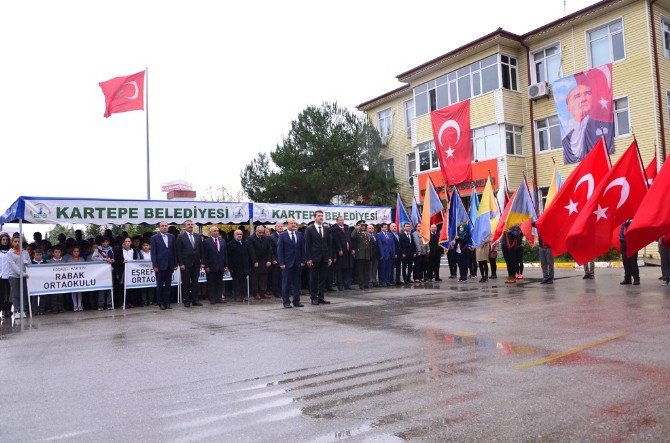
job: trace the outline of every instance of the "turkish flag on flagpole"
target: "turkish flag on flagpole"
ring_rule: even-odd
[[[117,77],[99,84],[105,97],[105,110],[104,117],[109,117],[112,113],[117,113],[138,110],[144,110],[144,90],[145,70],[134,74],[123,77]]]
[[[591,197],[595,188],[601,181],[610,169],[610,162],[602,136],[598,142],[577,167],[568,177],[556,194],[551,204],[542,214],[536,222],[536,228],[544,243],[551,247],[553,256],[557,256],[567,252],[566,240],[569,230],[586,203]]]
[[[651,186],[653,182],[657,175],[657,157],[656,154],[650,163],[646,168],[645,170],[645,174],[647,179],[648,186]]]
[[[446,184],[453,185],[471,180],[472,172],[472,152],[470,128],[470,101],[469,99],[450,106],[431,112],[431,120],[435,146],[438,157],[440,168]]]
[[[634,141],[600,183],[589,200],[574,221],[566,239],[567,250],[580,265],[608,252],[612,246],[614,231],[619,228],[622,223],[634,216],[642,200],[647,192],[647,187],[636,141]]]
[[[670,205],[668,205],[668,193],[670,190],[670,161],[665,161],[653,182],[647,194],[641,202],[638,210],[634,217],[632,222],[625,235],[628,255],[632,255],[650,243],[670,233]]]

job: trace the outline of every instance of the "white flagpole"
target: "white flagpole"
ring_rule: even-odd
[[[147,200],[151,200],[150,179],[150,155],[149,132],[149,111],[148,96],[149,98],[148,89],[148,68],[145,68],[145,79],[144,83],[145,95],[145,106],[146,128],[146,165],[147,169],[146,173],[147,179]]]

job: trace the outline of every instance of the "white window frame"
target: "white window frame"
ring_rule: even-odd
[[[660,21],[661,38],[663,46],[663,53],[666,58],[670,58],[670,46],[666,45],[666,41],[665,34],[668,33],[668,42],[670,42],[670,18],[664,17],[666,16],[661,16]]]
[[[540,80],[537,78],[535,66],[535,61],[534,57],[536,53],[550,49],[553,47],[556,47],[558,51],[556,55],[559,59],[559,69],[558,78],[563,78],[562,51],[562,46],[560,41],[557,41],[543,47],[536,49],[529,54],[529,58],[528,62],[531,67],[531,75],[533,83],[538,83]],[[546,60],[544,64],[544,73],[547,79],[547,83],[551,83],[548,73],[547,69],[547,65]],[[542,59],[543,61],[547,59],[546,54]]]
[[[386,178],[395,179],[395,171],[394,158],[391,158],[393,157],[382,160],[381,161],[382,169]],[[390,168],[389,170],[389,166],[390,164]],[[389,174],[390,172],[390,176],[389,178]]]
[[[588,68],[594,68],[592,60],[591,41],[590,34],[605,27],[610,28],[608,27],[619,20],[621,23],[621,32],[623,40],[623,57],[618,60],[614,60],[612,40],[612,33],[608,30],[608,35],[607,33],[610,61],[607,63],[617,63],[626,60],[627,54],[626,47],[625,24],[622,16],[592,28],[585,31],[585,38],[587,53]]]
[[[505,151],[505,155],[512,156],[523,156],[523,126],[509,123],[502,124],[503,142]],[[510,132],[514,135],[519,135],[520,141],[520,145],[515,147],[515,151],[519,150],[511,155],[507,150],[507,136],[506,138],[508,132]],[[511,126],[512,130],[508,131],[507,126]]]
[[[563,149],[562,145],[562,141],[560,131],[560,121],[558,115],[554,114],[546,117],[537,119],[533,122],[534,126],[535,134],[535,139],[536,153],[540,154],[557,151]],[[551,147],[550,128],[555,126],[559,126],[559,147],[555,148]],[[545,131],[549,132],[549,149],[545,150],[540,150],[540,133]],[[556,117],[557,121],[557,125],[550,126],[548,120],[553,117]],[[546,130],[545,128],[538,128],[538,122],[545,121],[547,124]]]
[[[414,99],[403,101],[403,109],[405,121],[405,130],[406,128],[408,138],[411,138],[411,127],[412,119],[415,118],[414,113],[415,115]],[[408,103],[411,103],[411,107],[412,115],[408,115]]]
[[[504,53],[500,52],[498,55],[498,62],[499,82],[498,89],[502,89],[512,91],[519,92],[519,66],[520,66],[518,57],[514,56]],[[516,89],[511,89],[512,83],[512,78],[510,78],[510,89],[503,87],[503,66],[502,55],[509,59],[513,59],[516,61],[516,65],[511,65],[511,63],[505,63],[505,65],[508,65],[510,69],[514,69],[515,73],[516,82]]]
[[[473,161],[484,161],[498,158],[504,155],[502,151],[504,143],[501,139],[501,129],[499,124],[496,123],[492,124],[486,125],[471,129],[471,137],[472,155]],[[491,137],[495,134],[486,134],[487,129],[491,128],[495,127],[497,132],[495,135],[497,139],[498,147],[498,151],[497,155],[491,156],[486,155],[482,158],[477,158],[476,140],[482,140],[483,138],[486,153],[486,141],[488,137]],[[479,130],[479,131],[483,130],[484,132],[483,137],[476,137],[475,132]],[[506,153],[506,145],[504,148]]]
[[[613,110],[613,114],[615,133],[615,138],[630,136],[632,133],[632,129],[630,107],[630,96],[621,96],[613,98],[612,102]],[[617,110],[616,107],[616,101],[625,98],[627,102],[627,106],[625,109],[627,116],[629,132],[621,134],[619,133],[618,124],[617,114],[623,112],[623,109]]]
[[[417,149],[417,156],[415,157],[417,161],[417,170],[420,172],[424,172],[431,171],[439,169],[439,161],[435,144],[433,140],[429,140],[418,144]],[[432,147],[427,150],[429,153],[429,168],[424,170],[421,169],[421,163],[420,159],[422,150],[420,149],[424,146],[430,146],[432,143]],[[436,165],[435,167],[432,166],[434,158]]]
[[[389,107],[377,113],[378,121],[378,128],[380,135],[383,139],[389,138],[393,133],[393,111],[391,107]],[[388,117],[388,133],[384,132],[382,124],[382,119],[386,120]]]
[[[417,165],[417,153],[415,152],[411,152],[406,154],[406,163],[408,179],[418,174]],[[413,171],[410,167],[410,163],[413,162],[414,164],[414,169]],[[409,157],[413,155],[413,160],[410,161]]]

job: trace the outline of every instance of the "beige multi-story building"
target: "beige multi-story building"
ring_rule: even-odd
[[[522,35],[498,30],[397,75],[403,86],[357,105],[378,128],[386,146],[385,155],[388,172],[399,181],[403,198],[407,205],[413,197],[419,201],[429,176],[438,188],[443,188],[430,120],[430,112],[469,98],[474,184],[480,193],[489,174],[493,177],[495,189],[506,179],[511,190],[518,186],[525,174],[538,188],[543,199],[550,184],[554,160],[564,179],[577,164],[564,164],[559,119],[550,86],[552,81],[612,62],[615,151],[611,157],[613,164],[636,137],[645,166],[658,154],[659,163],[665,159],[670,115],[670,0],[604,0]],[[463,195],[471,193],[472,182],[458,185]]]

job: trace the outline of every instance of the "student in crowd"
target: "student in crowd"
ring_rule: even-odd
[[[82,292],[72,292],[71,296],[73,304],[73,308],[74,312],[78,312],[84,310],[82,302],[83,294]],[[85,261],[81,254],[81,250],[79,246],[74,246],[71,251],[71,257],[66,261],[69,263],[77,263]]]
[[[476,251],[476,260],[479,266],[480,273],[481,277],[479,282],[483,283],[488,281],[489,275],[489,266],[488,266],[490,250],[490,244],[491,234],[489,233],[484,239],[481,244],[477,246]]]
[[[595,277],[595,265],[593,260],[592,259],[591,261],[584,263],[583,267],[584,271],[584,274],[583,279],[594,279]]]
[[[497,279],[497,262],[499,246],[499,242],[494,243],[490,243],[489,257],[490,273],[489,279]]]
[[[11,240],[8,234],[2,233],[0,236],[0,318],[5,317],[9,317],[11,314],[11,303],[9,279],[9,266],[7,260],[7,255],[11,247]]]
[[[150,306],[155,303],[155,299],[156,287],[145,287],[141,289],[141,298],[143,306]],[[141,243],[141,248],[137,254],[138,260],[151,261],[151,257],[150,238],[148,239],[142,238]]]
[[[619,231],[620,248],[624,269],[624,280],[619,284],[623,285],[627,285],[631,284],[636,285],[640,285],[640,276],[637,262],[638,256],[638,251],[629,256],[626,243],[625,234],[633,219],[629,219],[622,224]]]
[[[399,236],[399,246],[400,244],[399,258],[402,262],[402,277],[405,284],[411,283],[413,280],[412,275],[415,257],[416,257],[416,248],[414,242],[414,238],[411,231],[411,224],[407,222],[403,224],[403,230]]]
[[[45,315],[45,306],[46,296],[44,295],[38,296],[30,297],[30,300],[33,312],[37,315]],[[43,258],[43,252],[39,247],[33,251],[33,257],[31,260],[31,264],[35,265],[44,264],[48,262]]]
[[[123,294],[124,281],[125,277],[125,264],[128,262],[139,259],[139,254],[132,247],[132,241],[130,237],[126,237],[122,242],[121,247],[115,250],[114,255],[113,254],[116,285],[118,289],[116,293]],[[126,301],[125,308],[127,309],[134,308],[135,305],[139,305],[137,298],[137,290],[130,289],[126,291]],[[123,301],[119,296],[118,300],[119,304]]]
[[[468,279],[468,274],[469,268],[468,263],[470,256],[469,246],[471,239],[471,237],[468,223],[460,223],[457,228],[457,234],[455,237],[455,245],[459,270],[459,282],[466,282]]]
[[[51,311],[54,313],[64,313],[64,294],[60,293],[56,294],[51,294]],[[53,257],[47,262],[52,264],[65,263],[67,261],[63,259],[61,246],[57,245],[53,247]]]
[[[8,271],[10,290],[10,295],[13,307],[14,315],[14,319],[26,318],[25,314],[21,309],[21,302],[20,279],[27,276],[25,273],[25,265],[20,250],[20,240],[18,236],[12,238],[11,244],[11,248],[7,254]]]
[[[100,245],[96,247],[91,257],[91,261],[103,261],[111,265],[114,265],[114,253],[110,245],[110,237],[102,237]],[[111,290],[99,290],[98,293],[98,310],[102,311],[105,309],[112,309],[111,296],[112,298]]]
[[[433,224],[430,227],[429,251],[428,256],[427,274],[426,279],[432,281],[443,281],[440,277],[440,272],[441,258],[444,253],[444,249],[439,245],[439,233],[437,230],[437,225]]]

